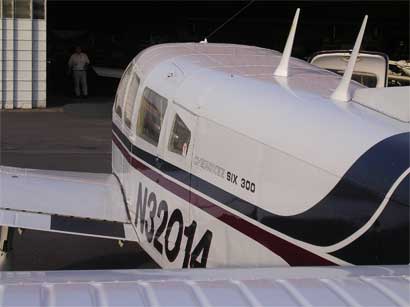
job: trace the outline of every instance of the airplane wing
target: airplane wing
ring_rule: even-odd
[[[96,74],[101,77],[116,78],[120,79],[121,78],[124,71],[124,69],[116,68],[102,67],[96,66],[94,66],[92,67]]]
[[[0,286],[2,290],[2,305],[7,306],[213,306],[410,306],[409,289],[410,285],[409,266],[359,266],[357,267],[329,267],[267,268],[155,270],[60,271],[50,272],[0,272]]]
[[[0,166],[0,225],[14,227],[91,236],[129,240],[135,240],[135,233],[130,223],[120,184],[113,174],[100,174],[23,169]]]
[[[402,87],[374,88],[365,88],[356,90],[354,94],[353,100],[369,108],[388,116],[406,123],[410,123],[410,86],[404,86]]]

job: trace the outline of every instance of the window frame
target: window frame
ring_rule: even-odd
[[[187,157],[191,144],[192,135],[192,131],[191,130],[179,114],[180,113],[176,112],[173,114],[173,118],[170,131],[169,132],[167,146],[166,150],[179,156],[185,158]],[[184,143],[187,144],[187,148],[185,154],[183,152],[178,152],[172,148],[173,139],[174,131],[176,125],[177,119],[179,119],[189,132],[189,139],[188,143]]]
[[[166,161],[183,169],[189,171],[191,170],[191,166],[193,154],[195,150],[195,146],[198,121],[198,116],[193,113],[173,100],[168,107],[166,118],[166,128],[162,141],[162,145],[161,149],[160,154]],[[184,156],[174,152],[168,149],[168,145],[170,141],[172,131],[174,124],[174,119],[176,115],[178,115],[190,131],[191,135],[189,144],[186,155]]]
[[[121,120],[122,120],[124,111],[123,107],[125,106],[118,103],[118,96],[120,88],[120,87],[123,83],[123,80],[125,84],[126,83],[123,89],[124,94],[122,98],[123,102],[125,97],[126,98],[128,87],[129,81],[130,83],[130,78],[129,78],[133,70],[132,68],[134,63],[130,63],[125,70],[118,85],[114,103],[114,111]],[[117,112],[119,108],[120,112]],[[124,78],[128,78],[127,80]]]
[[[166,125],[166,118],[168,110],[169,102],[167,98],[147,86],[145,86],[143,91],[139,100],[139,105],[135,128],[135,135],[146,143],[151,145],[158,149],[160,145],[161,141],[161,135],[163,134],[164,128]],[[164,110],[160,117],[160,124],[158,136],[157,140],[150,139],[147,135],[143,133],[144,129],[143,128],[143,123],[140,122],[143,120],[143,114],[141,113],[145,103],[146,102],[155,108],[156,107],[153,102],[148,99],[145,95],[148,91],[154,95],[159,97],[165,104],[165,108],[163,104],[160,108]],[[144,116],[148,113],[144,112]]]
[[[125,101],[123,107],[123,119],[125,126],[131,129],[133,116],[137,99],[139,88],[140,88],[141,80],[135,70],[131,71],[131,76],[128,82],[127,89],[125,97]],[[136,92],[131,93],[131,89],[133,84],[131,83],[135,80],[137,81],[137,85],[135,91]],[[127,115],[127,106],[131,104],[128,116]],[[133,97],[129,97],[132,94]]]

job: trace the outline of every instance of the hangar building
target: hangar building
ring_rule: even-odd
[[[0,14],[1,18],[0,27],[0,95],[0,108],[5,108],[9,109],[18,108],[46,108],[46,0],[0,0]]]

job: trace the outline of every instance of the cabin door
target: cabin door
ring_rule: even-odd
[[[165,187],[168,191],[168,221],[165,233],[166,246],[168,246],[168,252],[163,254],[164,261],[170,261],[177,267],[187,267],[190,259],[190,251],[192,243],[189,232],[192,227],[190,201],[191,171],[192,153],[193,155],[195,129],[197,124],[197,118],[195,115],[174,103],[169,104],[167,112],[165,136],[159,149],[158,162],[158,167],[165,176],[160,178],[160,185]]]
[[[177,181],[189,187],[192,156],[194,143],[193,137],[196,126],[196,116],[184,109],[174,104],[169,106],[169,112],[167,116],[167,121],[164,139],[158,152],[158,156],[161,161],[169,162],[168,168],[166,163],[160,165],[162,171],[164,171],[168,175],[177,179]]]

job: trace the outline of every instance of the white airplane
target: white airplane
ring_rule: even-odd
[[[2,243],[6,241],[8,227],[33,229],[123,240],[136,241],[162,268],[295,266],[409,263],[409,188],[410,168],[409,147],[410,134],[409,87],[369,89],[351,80],[367,19],[363,23],[343,77],[290,57],[299,13],[298,9],[283,53],[257,47],[227,44],[195,43],[164,44],[151,47],[138,54],[128,66],[120,81],[113,109],[112,126],[112,175],[53,171],[28,170],[5,167],[1,169],[0,223],[2,227]]]

